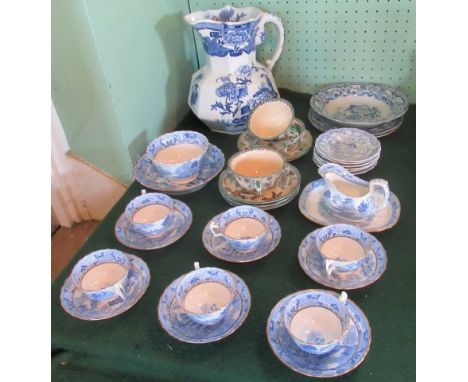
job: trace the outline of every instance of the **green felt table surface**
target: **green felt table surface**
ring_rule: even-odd
[[[280,223],[283,237],[274,252],[259,261],[243,264],[232,264],[216,259],[205,250],[200,236],[206,223],[215,215],[230,207],[219,194],[217,177],[204,188],[191,194],[175,197],[189,205],[193,213],[193,223],[188,232],[174,244],[162,249],[150,251],[131,250],[120,244],[114,237],[114,224],[127,203],[140,193],[142,186],[134,182],[85,243],[71,262],[52,285],[52,376],[55,381],[91,380],[96,381],[147,381],[298,381],[311,379],[289,369],[276,358],[269,346],[266,336],[266,321],[272,308],[282,297],[299,290],[323,287],[307,277],[300,267],[297,258],[298,247],[304,236],[319,227],[299,214],[298,196],[286,206],[269,211]],[[411,105],[400,129],[389,136],[381,138],[382,152],[377,168],[360,177],[366,179],[383,178],[389,181],[390,188],[400,199],[402,210],[398,224],[390,230],[374,234],[383,244],[388,254],[388,267],[382,278],[369,287],[349,292],[349,296],[367,315],[372,331],[372,343],[367,358],[355,371],[335,379],[341,381],[415,381],[415,320],[416,316],[415,277],[416,260],[415,255],[415,118],[415,106]],[[252,307],[244,324],[232,335],[218,342],[198,345],[182,343],[171,337],[162,329],[157,317],[157,305],[162,292],[171,281],[192,269],[194,261],[199,261],[201,265],[225,268],[239,275],[248,285],[252,298]],[[69,316],[60,306],[60,289],[65,279],[78,260],[89,252],[104,248],[116,248],[141,257],[150,266],[151,282],[145,296],[132,308],[118,317],[96,322],[82,321]],[[191,112],[177,128],[203,132],[213,144],[222,149],[227,159],[236,151],[237,137],[211,132]],[[280,88],[281,95],[292,103],[297,117],[302,119],[315,138],[321,133],[308,122],[309,96]],[[302,179],[301,190],[311,181],[320,178],[310,152],[303,157],[291,163],[301,171]]]

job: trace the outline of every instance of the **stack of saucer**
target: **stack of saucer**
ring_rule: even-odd
[[[285,205],[291,201],[299,193],[300,187],[301,177],[298,169],[288,163],[283,155],[278,151],[271,149],[257,147],[242,151],[235,154],[229,159],[228,168],[221,173],[218,184],[220,193],[225,200],[230,204],[235,206],[244,205],[252,205],[265,210],[277,208]]]
[[[147,290],[150,280],[150,272],[145,262],[139,258],[114,249],[103,249],[91,253],[82,258],[74,267],[70,275],[65,281],[61,290],[60,299],[63,309],[70,315],[78,319],[91,321],[107,319],[119,315],[134,306],[141,298]]]
[[[380,156],[381,150],[381,146],[379,140],[373,135],[362,130],[353,128],[341,128],[331,130],[320,135],[316,140],[313,156],[314,161],[318,167],[328,163],[332,163],[339,164],[353,174],[362,174],[371,170],[376,166]]]
[[[398,129],[403,121],[403,117],[409,106],[406,97],[400,92],[385,85],[370,83],[343,83],[332,85],[321,89],[312,96],[310,102],[311,107],[308,116],[310,121],[314,127],[323,132],[341,127],[354,127],[364,130],[377,137],[389,135]]]

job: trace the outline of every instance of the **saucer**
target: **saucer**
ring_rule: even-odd
[[[158,318],[163,329],[171,336],[183,342],[194,343],[207,343],[220,340],[235,332],[242,324],[245,320],[249,312],[251,304],[251,298],[249,290],[244,281],[238,276],[228,271],[236,282],[237,288],[237,293],[231,306],[222,321],[216,324],[208,326],[197,323],[191,319],[181,308],[177,302],[175,294],[179,281],[186,275],[183,275],[171,283],[164,291],[159,301],[158,310]]]
[[[240,187],[234,177],[227,169],[222,172],[219,178],[218,184],[221,195],[228,203],[235,206],[240,205],[252,205],[267,210],[277,208],[287,204],[299,193],[300,189],[301,176],[298,170],[294,166],[287,164],[281,177],[274,188],[266,190],[259,195],[254,192],[246,191]]]
[[[310,102],[311,109],[317,114],[330,121],[336,123],[364,127],[369,126],[369,127],[392,121],[404,115],[408,109],[409,104],[405,96],[399,91],[383,84],[369,83],[338,83],[322,88],[312,95]]]
[[[151,159],[145,153],[138,161],[134,171],[134,176],[137,181],[144,186],[150,189],[174,195],[180,195],[194,192],[199,190],[204,187],[207,183],[219,174],[223,167],[225,162],[224,155],[220,149],[210,143],[206,155],[202,158],[201,169],[197,177],[191,182],[184,184],[175,184],[171,182],[166,178],[159,175]]]
[[[271,148],[281,152],[285,157],[287,161],[292,161],[301,157],[310,151],[313,142],[313,138],[310,132],[306,129],[301,121],[302,125],[298,143],[291,146],[288,141],[291,137],[286,134],[286,137],[280,140],[274,140],[270,141],[257,138],[248,130],[239,136],[237,146],[240,151],[254,147]]]
[[[308,219],[315,223],[323,226],[340,223],[349,223],[368,232],[380,232],[391,228],[398,222],[401,210],[400,202],[394,193],[390,191],[390,197],[387,206],[376,214],[370,221],[353,221],[335,216],[331,212],[323,202],[323,195],[326,189],[325,181],[322,178],[309,183],[304,189],[299,199],[299,208],[302,214]]]
[[[62,307],[68,314],[78,319],[91,321],[107,319],[119,315],[134,306],[141,298],[147,290],[150,280],[150,272],[145,262],[139,258],[133,255],[127,254],[132,266],[129,271],[130,283],[128,288],[129,294],[127,298],[123,301],[120,296],[105,301],[99,302],[94,301],[83,294],[78,286],[73,282],[71,277],[67,278],[62,287],[60,297]]]
[[[141,250],[152,250],[164,247],[173,243],[179,239],[187,232],[191,225],[192,221],[192,213],[189,207],[184,203],[178,200],[173,199],[174,210],[174,220],[168,230],[162,234],[157,236],[146,236],[134,230],[132,223],[131,216],[124,212],[119,218],[116,223],[114,231],[117,240],[124,245],[130,248]]]
[[[338,129],[333,129],[320,135],[316,140],[315,147],[316,152],[320,157],[333,162],[347,164],[360,164],[372,161],[376,159],[380,156],[381,148],[381,144],[377,138],[363,130],[354,128],[342,128]]]
[[[387,257],[386,252],[381,243],[373,236],[368,234],[370,241],[372,253],[374,257],[366,270],[359,269],[349,272],[343,272],[333,271],[329,276],[320,259],[320,255],[316,243],[316,237],[320,229],[317,229],[308,235],[301,243],[299,247],[298,256],[299,262],[301,267],[308,276],[318,283],[327,287],[339,290],[348,290],[366,287],[379,279],[385,271],[387,264]]]
[[[335,129],[346,127],[355,127],[363,130],[377,137],[377,138],[381,137],[386,136],[394,132],[402,125],[403,121],[403,116],[396,119],[392,121],[380,124],[376,126],[370,127],[353,126],[341,125],[336,124],[332,121],[328,121],[322,117],[318,115],[311,109],[309,109],[308,118],[312,125],[320,131],[325,132],[330,130]]]
[[[209,221],[203,231],[202,236],[203,244],[211,255],[225,261],[239,263],[250,262],[261,259],[271,253],[276,248],[280,241],[281,237],[281,229],[279,224],[276,219],[270,216],[268,222],[268,235],[265,243],[249,252],[239,251],[233,248],[222,238],[215,238],[209,228],[210,224],[218,219],[223,214],[219,214]]]
[[[268,341],[271,348],[280,361],[293,370],[303,375],[320,378],[336,377],[348,373],[356,368],[363,362],[369,351],[371,342],[371,329],[367,319],[363,312],[354,302],[349,299],[347,300],[348,312],[350,316],[350,329],[345,339],[345,346],[340,346],[329,353],[323,355],[319,355],[308,353],[299,348],[290,336],[284,325],[283,314],[285,307],[292,297],[304,292],[300,291],[285,297],[277,303],[271,312],[267,322],[266,332]],[[330,291],[325,291],[338,296],[338,294]]]

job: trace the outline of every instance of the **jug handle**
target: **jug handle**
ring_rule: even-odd
[[[256,44],[258,45],[263,42],[262,34],[265,33],[264,29],[264,25],[269,22],[273,23],[276,28],[278,33],[278,37],[276,45],[271,58],[265,60],[265,65],[270,71],[277,61],[282,51],[284,43],[284,30],[283,25],[280,18],[276,16],[271,14],[266,13],[262,15],[259,24],[259,31],[256,38]]]
[[[374,179],[370,181],[370,185],[374,191],[379,188],[382,190],[383,198],[379,198],[379,207],[381,207],[385,206],[390,196],[390,193],[387,181],[382,179]]]

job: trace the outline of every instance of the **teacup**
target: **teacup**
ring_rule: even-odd
[[[346,224],[338,224],[321,228],[315,238],[315,243],[319,253],[321,261],[328,275],[335,271],[340,272],[349,272],[360,268],[366,271],[372,260],[372,255],[370,237],[366,232],[354,226]]]
[[[125,301],[125,292],[129,284],[129,271],[131,264],[126,254],[120,251],[113,249],[103,249],[91,253],[82,258],[74,267],[71,274],[73,282],[80,288],[81,292],[91,299],[98,302],[111,299],[118,296]]]
[[[259,208],[251,206],[238,206],[225,211],[216,221],[212,221],[209,228],[214,237],[222,237],[228,243],[230,247],[242,252],[250,252],[256,250],[266,239],[268,232],[268,227],[269,215]]]
[[[294,109],[290,102],[281,98],[273,98],[260,103],[251,111],[247,122],[247,126],[251,134],[262,140],[279,140],[285,137],[293,126],[299,124],[298,120],[294,116]],[[290,144],[293,145],[299,138],[299,134],[295,134],[295,136],[290,138],[291,140]]]
[[[176,298],[179,305],[192,320],[203,325],[213,325],[219,322],[224,318],[236,295],[236,285],[235,281],[229,273],[221,269],[212,267],[207,267],[199,268],[198,263],[195,263],[195,270],[185,275],[179,283],[176,290]]]
[[[353,221],[372,219],[376,213],[386,207],[390,196],[389,186],[387,181],[382,179],[374,179],[368,182],[357,177],[341,166],[333,163],[329,163],[321,166],[318,171],[326,183],[326,189],[323,195],[325,203],[334,215]]]
[[[164,233],[172,223],[174,209],[173,208],[173,199],[166,195],[161,193],[147,193],[143,190],[141,195],[133,199],[126,207],[125,212],[131,216],[132,224],[135,231],[147,236],[155,236]]]
[[[177,184],[185,184],[194,180],[200,171],[202,160],[208,149],[209,145],[208,139],[203,135],[194,131],[177,131],[165,134],[155,139],[149,144],[146,152],[147,156],[151,159],[158,173],[168,179],[168,180]]]
[[[325,290],[307,290],[291,298],[285,308],[283,315],[285,327],[293,340],[301,349],[309,353],[318,354],[324,354],[330,352],[342,344],[349,330],[350,325],[350,321],[346,305],[347,295],[344,291],[338,298]]]
[[[275,150],[267,148],[251,148],[237,153],[232,156],[228,163],[228,167],[239,185],[246,190],[255,192],[259,194],[268,189],[273,188],[280,177],[286,165],[286,161],[282,154]]]

